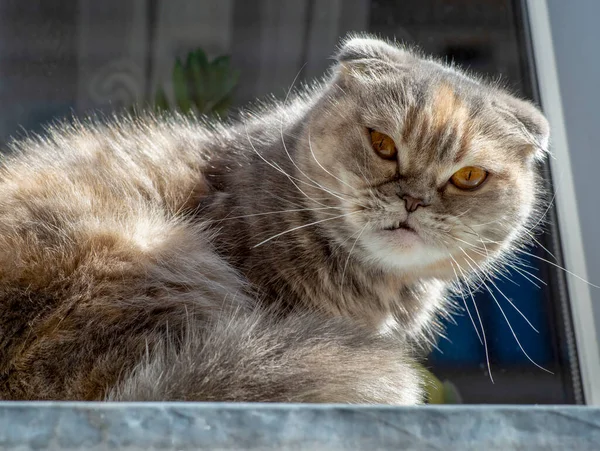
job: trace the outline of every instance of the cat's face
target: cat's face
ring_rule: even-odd
[[[495,88],[484,85],[437,63],[421,59],[406,51],[374,40],[353,39],[346,42],[338,55],[339,65],[335,79],[310,120],[306,136],[310,143],[301,160],[308,175],[317,183],[328,190],[328,204],[341,208],[338,212],[347,216],[324,223],[343,246],[367,262],[383,265],[391,269],[443,277],[454,277],[459,266],[468,270],[479,265],[488,265],[526,235],[528,223],[536,206],[539,189],[535,162],[541,158],[547,145],[548,129],[546,120],[534,107]]]

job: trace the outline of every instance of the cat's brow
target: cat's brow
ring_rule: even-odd
[[[458,149],[455,156],[455,161],[460,161],[466,153],[470,144],[471,138],[470,131],[472,127],[470,120],[469,108],[467,104],[455,91],[450,85],[442,83],[433,94],[432,105],[432,133],[433,139],[431,143],[433,154],[437,153],[438,159],[443,161],[449,157],[452,150],[458,145]]]
[[[405,142],[420,151],[427,150],[424,154],[428,156],[429,164],[434,160],[441,161],[450,159],[454,152],[453,161],[458,162],[465,157],[470,147],[473,138],[474,126],[468,104],[455,91],[449,83],[440,83],[428,97],[427,108],[425,104],[408,106],[405,116],[402,137]]]

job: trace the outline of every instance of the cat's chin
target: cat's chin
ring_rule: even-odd
[[[375,259],[384,264],[387,269],[393,268],[412,271],[419,268],[423,268],[447,259],[448,252],[432,246],[423,239],[411,226],[401,226],[382,229],[374,231],[362,240],[365,248],[370,252]]]
[[[416,246],[420,246],[425,244],[424,242],[417,232],[412,227],[402,224],[398,226],[383,229],[377,233],[379,233],[382,239],[388,241],[390,246],[397,247],[400,249],[409,249]]]

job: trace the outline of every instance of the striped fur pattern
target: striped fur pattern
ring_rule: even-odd
[[[92,120],[56,126],[43,136],[15,142],[0,171],[0,399],[278,401],[414,404],[422,401],[422,382],[413,363],[420,348],[428,343],[440,316],[449,314],[448,294],[456,280],[471,281],[495,271],[527,238],[540,198],[536,165],[546,154],[548,123],[534,106],[447,66],[396,45],[365,36],[353,36],[343,41],[327,79],[280,102],[269,102],[229,123],[209,123],[179,116],[119,118],[108,121]],[[463,166],[481,166],[490,174],[478,191],[460,191],[447,181]],[[370,146],[368,129],[375,129],[393,138],[398,156],[382,160]],[[422,200],[422,207],[408,211],[406,195]]]

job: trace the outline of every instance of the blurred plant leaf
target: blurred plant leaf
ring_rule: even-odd
[[[207,73],[209,66],[208,60],[205,54],[201,49],[198,49],[194,52],[190,52],[187,59],[189,72],[189,84],[191,88],[192,95],[192,99],[196,107],[199,111],[203,111],[205,106],[207,79]]]
[[[159,87],[156,93],[154,101],[154,109],[157,111],[165,111],[169,109],[169,105],[167,97],[165,92],[163,88]]]
[[[177,59],[174,66],[172,78],[175,102],[179,110],[184,113],[188,113],[190,110],[192,105],[190,92],[188,88],[186,69],[179,58]]]
[[[419,364],[415,364],[416,368],[420,371],[423,377],[424,387],[427,399],[426,400],[427,404],[458,404],[462,403],[462,399],[458,390],[454,384],[447,380],[441,381],[431,372],[423,366]]]
[[[232,68],[230,57],[225,55],[217,57],[210,62],[202,49],[197,49],[188,53],[185,60],[176,59],[172,73],[172,80],[174,105],[171,105],[163,88],[159,87],[151,103],[156,111],[169,110],[177,110],[185,114],[192,111],[199,114],[225,116],[233,100],[233,93],[239,81],[240,73]]]

